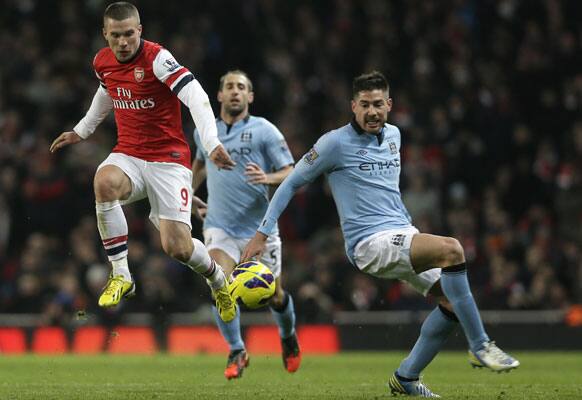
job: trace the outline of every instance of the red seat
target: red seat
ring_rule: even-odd
[[[0,353],[23,353],[27,351],[25,337],[24,333],[21,329],[17,328],[0,328]]]
[[[309,325],[297,327],[297,331],[298,339],[302,353],[307,354],[333,354],[338,352],[340,348],[339,338],[337,328],[332,325]],[[280,337],[276,326],[251,326],[246,331],[246,346],[250,353],[264,354],[281,353]]]
[[[333,354],[338,352],[340,348],[339,338],[337,328],[332,325],[308,325],[304,326],[300,326],[297,331],[299,344],[303,353],[328,354]]]
[[[251,354],[265,354],[280,353],[281,351],[280,337],[276,326],[269,325],[267,326],[252,326],[246,329],[245,341],[246,347]]]
[[[169,328],[167,337],[168,343],[168,352],[174,354],[218,353],[225,354],[229,352],[229,347],[217,328],[210,326],[193,327],[187,326],[174,326]]]
[[[60,354],[68,351],[68,345],[65,331],[59,327],[41,327],[36,329],[33,336],[32,349],[33,352],[41,354]]]
[[[89,327],[82,327],[76,330],[73,342],[72,351],[81,354],[94,354],[101,353],[104,349],[106,334],[105,328],[98,326],[93,326]]]
[[[157,346],[153,332],[149,327],[117,327],[111,331],[108,340],[108,349],[109,353],[118,354],[152,354],[157,352]]]

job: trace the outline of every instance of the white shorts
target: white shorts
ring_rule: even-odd
[[[107,165],[113,165],[119,167],[130,179],[132,186],[132,190],[129,198],[120,202],[123,206],[148,197],[151,209],[149,218],[159,230],[159,220],[162,219],[183,222],[191,228],[192,172],[181,164],[160,162],[150,162],[120,153],[111,153],[99,166],[97,170]]]
[[[223,230],[219,228],[208,228],[203,231],[203,235],[205,240],[205,245],[208,250],[218,249],[223,251],[237,263],[239,262],[242,252],[251,238],[235,238],[231,236]],[[278,235],[270,235],[266,243],[266,249],[259,261],[268,267],[276,278],[280,276],[281,270],[281,241]]]
[[[430,288],[440,279],[442,269],[438,268],[431,269],[418,274],[413,269],[410,258],[410,249],[413,236],[420,232],[414,227],[409,228],[381,231],[359,242],[356,246],[354,252],[354,260],[357,267],[364,272],[381,278],[398,279],[407,283],[420,293],[426,296]]]

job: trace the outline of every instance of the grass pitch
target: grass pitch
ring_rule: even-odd
[[[284,371],[279,357],[251,355],[251,363],[241,380],[227,381],[223,376],[225,356],[178,356],[158,355],[149,357],[139,356],[72,356],[45,357],[29,355],[0,357],[0,399],[221,399],[225,400],[260,399],[386,399],[391,397],[385,385],[387,379],[403,357],[404,353],[344,353],[334,356],[305,356],[300,370],[293,375]],[[464,353],[440,353],[424,374],[426,383],[435,392],[447,399],[582,399],[582,353],[571,352],[567,353],[515,353],[522,363],[520,368],[508,374],[499,374],[484,370],[473,370],[468,364]]]

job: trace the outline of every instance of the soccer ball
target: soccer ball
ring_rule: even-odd
[[[234,299],[240,304],[252,309],[259,308],[266,305],[269,300],[274,294],[276,285],[275,278],[270,269],[261,263],[256,261],[249,261],[236,266],[231,275],[232,281],[230,285],[230,291]]]

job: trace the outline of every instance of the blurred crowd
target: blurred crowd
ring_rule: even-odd
[[[575,0],[361,0],[244,0],[179,2],[136,1],[144,28],[143,37],[165,45],[183,65],[191,69],[214,101],[219,77],[228,69],[243,68],[255,82],[255,100],[250,112],[270,119],[284,133],[296,160],[306,152],[322,133],[350,120],[351,79],[356,75],[374,69],[384,72],[390,81],[394,106],[389,120],[401,128],[403,163],[401,190],[415,225],[422,231],[459,238],[465,249],[473,291],[481,309],[563,309],[582,300],[582,4]],[[130,230],[129,259],[139,295],[114,310],[97,310],[96,301],[110,271],[95,224],[92,179],[97,165],[105,158],[116,141],[115,124],[110,116],[91,138],[56,154],[48,153],[49,144],[61,131],[70,130],[85,112],[98,85],[92,70],[92,57],[105,43],[101,34],[102,13],[109,1],[0,0],[0,274],[0,313],[40,313],[44,324],[66,324],[80,314],[93,313],[106,322],[128,312],[146,312],[162,316],[172,312],[194,312],[210,304],[209,291],[201,278],[162,253],[156,229],[148,221],[149,204],[142,202],[125,208]],[[300,191],[280,221],[284,249],[283,276],[286,288],[293,294],[300,322],[331,321],[336,310],[382,310],[427,308],[429,303],[398,282],[379,280],[360,273],[347,261],[333,201],[323,178]],[[188,112],[184,116],[184,130],[189,141],[193,127]],[[194,221],[194,235],[201,238],[200,222]]]

